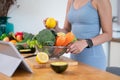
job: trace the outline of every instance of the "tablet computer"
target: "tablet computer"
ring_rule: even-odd
[[[32,73],[32,70],[29,66],[25,61],[23,56],[22,56],[14,45],[10,42],[8,42],[0,41],[0,72],[8,76],[12,76],[18,67],[20,67],[29,72]]]

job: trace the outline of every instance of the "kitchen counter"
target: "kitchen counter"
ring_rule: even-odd
[[[0,74],[0,80],[120,80],[120,76],[117,76],[107,72],[100,70],[97,69],[89,66],[82,63],[80,63],[77,65],[69,66],[67,70],[63,73],[61,74],[55,73],[52,69],[48,67],[49,68],[40,68],[38,69],[34,68],[31,61],[34,61],[35,58],[33,57],[31,58],[26,58],[25,61],[29,64],[33,71],[33,73],[29,73],[23,70],[17,69],[17,70],[12,77],[8,77],[2,74]]]

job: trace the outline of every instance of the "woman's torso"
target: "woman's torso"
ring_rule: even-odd
[[[71,29],[72,27],[72,31],[76,36],[78,38],[83,39],[92,38],[98,35],[99,35],[100,31],[100,25],[99,16],[97,11],[93,6],[90,0],[86,3],[86,4],[81,7],[77,9],[75,9],[75,8],[73,4],[73,2],[68,13],[68,20],[71,24],[72,25]]]
[[[68,13],[68,21],[70,22],[72,31],[75,35],[77,38],[82,39],[88,39],[98,36],[100,33],[100,28],[101,28],[99,16],[97,11],[93,6],[90,0],[85,4],[85,5],[77,9],[74,8],[73,3],[72,4]],[[90,65],[104,70],[106,67],[106,59],[102,45],[96,45],[98,46],[94,46],[90,48],[86,48],[79,54],[71,54],[71,58],[79,61]]]

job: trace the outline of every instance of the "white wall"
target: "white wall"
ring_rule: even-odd
[[[17,0],[17,4],[15,5],[20,5],[20,6],[18,9],[16,6],[12,6],[9,12],[8,16],[13,17],[8,21],[14,24],[14,26],[15,32],[20,31],[25,31],[33,33],[37,33],[38,32],[44,28],[43,21],[45,18],[49,17],[53,17],[59,21],[60,28],[61,26],[62,28],[64,21],[65,14],[66,12],[66,8],[67,0]]]
[[[109,0],[111,1],[112,9],[112,14],[113,16],[117,16],[117,0]]]
[[[20,31],[25,31],[33,33],[37,33],[38,32],[44,28],[43,21],[45,18],[49,17],[53,17],[59,21],[60,28],[61,27],[63,26],[66,10],[66,8],[67,0],[17,0],[17,1],[16,5],[13,6],[11,8],[9,12],[8,16],[13,17],[8,21],[14,24],[14,26],[15,32]],[[115,16],[117,15],[117,0],[111,0],[112,8],[113,12],[112,10],[112,15]],[[18,5],[20,5],[20,7],[18,8],[15,6]]]

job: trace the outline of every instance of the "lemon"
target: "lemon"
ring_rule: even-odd
[[[43,52],[38,52],[40,53],[37,53],[36,57],[36,61],[39,63],[47,63],[49,61],[49,57],[47,53]]]
[[[64,36],[67,35],[63,32],[59,32],[58,31],[57,36]]]
[[[53,28],[55,28],[56,24],[56,20],[53,18],[51,17],[47,19],[46,22],[46,27],[50,29]]]

